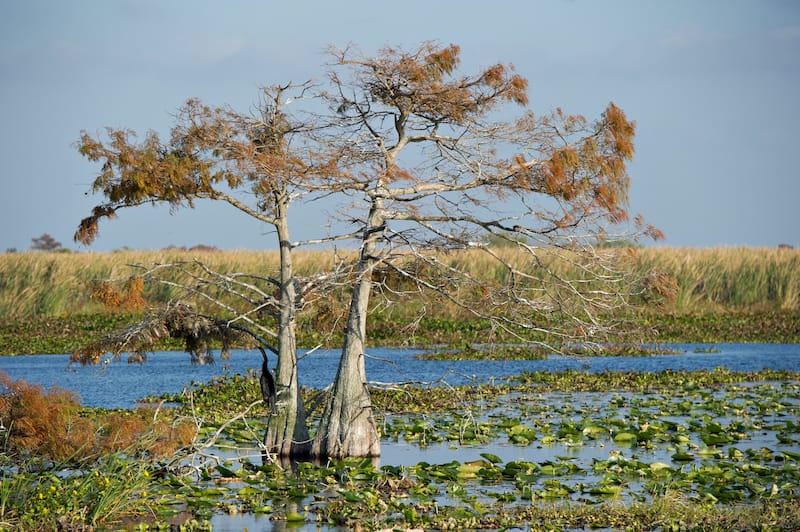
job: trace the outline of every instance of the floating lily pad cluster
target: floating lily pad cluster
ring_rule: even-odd
[[[259,396],[254,376],[229,378],[202,386],[192,394],[191,408],[204,420],[204,437],[216,437],[212,454],[218,462],[205,462],[197,477],[169,474],[150,498],[163,517],[186,511],[200,518],[222,513],[233,519],[242,514],[257,514],[272,520],[313,523],[324,528],[357,523],[368,528],[407,526],[499,528],[525,522],[534,529],[546,519],[560,518],[566,526],[644,526],[649,518],[657,529],[673,518],[677,527],[689,527],[687,508],[697,509],[700,522],[710,516],[727,526],[744,511],[776,514],[775,519],[800,523],[800,510],[784,510],[800,505],[800,373],[766,371],[752,374],[719,371],[591,374],[578,372],[527,374],[496,385],[430,388],[407,386],[373,392],[385,455],[383,465],[373,460],[337,461],[322,465],[263,463],[255,442],[263,430],[262,410],[219,428],[229,414],[222,405],[244,404]],[[399,462],[391,456],[409,457]]]

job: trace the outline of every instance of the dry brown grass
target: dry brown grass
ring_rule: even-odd
[[[676,281],[678,289],[675,306],[679,311],[716,311],[724,309],[776,309],[791,311],[800,309],[800,249],[726,247],[711,248],[659,248],[643,249],[639,251],[639,266],[644,269],[652,269],[669,275]]]
[[[167,262],[200,260],[216,271],[275,273],[278,267],[278,254],[273,251],[165,251],[123,251],[108,253],[52,253],[32,252],[0,254],[0,315],[10,319],[22,319],[29,316],[56,316],[75,313],[108,312],[103,304],[91,298],[92,292],[107,279],[122,280],[137,272],[133,265],[151,265]],[[725,309],[768,309],[797,310],[800,306],[800,250],[761,248],[658,248],[635,249],[634,266],[641,272],[652,271],[659,275],[663,285],[675,284],[673,310],[710,312]],[[473,275],[491,282],[504,280],[509,272],[481,252],[463,251],[441,256],[442,261],[461,267]],[[334,254],[326,251],[300,251],[295,254],[295,267],[300,276],[330,269],[334,263]],[[172,295],[165,286],[146,286],[142,295],[149,302],[165,301]],[[545,263],[559,274],[567,277],[580,275],[573,265],[544,258]],[[529,273],[535,273],[537,265],[512,248],[498,250],[504,257],[519,264],[529,260]],[[630,260],[629,250],[601,250],[605,254]]]

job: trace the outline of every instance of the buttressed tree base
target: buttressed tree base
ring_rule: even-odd
[[[215,272],[199,263],[149,265],[137,273],[147,282],[177,283],[185,289],[181,296],[142,325],[81,351],[80,359],[94,362],[103,351],[144,353],[159,334],[180,334],[197,361],[209,355],[208,339],[221,339],[225,348],[246,336],[277,357],[275,398],[265,439],[266,449],[277,455],[299,457],[379,456],[380,442],[373,418],[365,365],[366,326],[372,297],[393,305],[407,293],[443,299],[470,315],[490,321],[504,341],[527,340],[527,332],[548,333],[547,349],[558,350],[571,343],[597,345],[608,328],[603,313],[627,304],[630,271],[597,246],[610,239],[661,235],[638,216],[629,224],[627,162],[633,157],[635,126],[613,102],[593,121],[558,110],[538,115],[529,110],[528,82],[509,65],[496,64],[472,74],[459,73],[461,48],[428,41],[409,51],[388,47],[368,56],[355,48],[331,49],[326,82],[266,87],[250,115],[189,100],[180,110],[168,141],[150,133],[137,143],[131,131],[110,129],[102,141],[83,132],[78,151],[102,167],[91,189],[105,198],[80,225],[75,239],[88,244],[98,235],[98,222],[126,208],[155,203],[192,207],[199,198],[225,202],[250,217],[272,225],[281,260],[279,271],[237,273]],[[326,293],[343,290],[349,297],[339,368],[333,380],[314,439],[310,439],[304,407],[297,385],[296,316]],[[329,229],[303,243],[290,240],[289,213],[323,198],[336,205]],[[292,253],[306,244],[336,244],[358,250],[315,276],[299,277],[293,270]],[[468,263],[440,260],[442,254],[466,251],[482,253],[500,264],[503,274],[490,281],[472,275]],[[550,266],[556,259],[569,261],[583,272],[579,279],[564,279]],[[497,243],[518,248],[516,262],[498,251]]]

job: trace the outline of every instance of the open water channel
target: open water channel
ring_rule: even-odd
[[[800,344],[714,344],[714,352],[706,352],[713,346],[693,344],[670,344],[661,347],[670,347],[681,354],[634,357],[587,357],[578,359],[553,356],[543,360],[519,361],[443,361],[421,360],[417,358],[423,349],[367,349],[367,375],[371,381],[390,383],[413,381],[430,382],[444,378],[451,385],[479,382],[517,375],[523,371],[557,371],[569,369],[593,372],[609,371],[626,371],[703,370],[722,366],[734,371],[757,371],[763,369],[800,370]],[[260,352],[236,350],[228,360],[219,360],[213,365],[191,365],[188,354],[180,352],[160,352],[152,354],[144,364],[127,364],[124,359],[115,361],[108,358],[97,366],[83,367],[79,364],[70,364],[68,355],[24,355],[0,358],[0,369],[15,380],[19,379],[48,388],[54,385],[77,393],[84,405],[109,408],[131,408],[144,396],[179,392],[194,382],[206,382],[215,377],[230,374],[243,374],[261,369]],[[299,371],[300,385],[321,389],[331,383],[336,373],[339,350],[317,350],[306,356],[300,351]]]

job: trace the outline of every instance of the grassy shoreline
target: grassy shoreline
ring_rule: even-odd
[[[753,342],[800,343],[800,250],[756,248],[636,248],[634,269],[657,273],[673,288],[669,297],[649,302],[634,315],[612,317],[626,320],[615,342],[706,343]],[[136,315],[110,311],[89,297],[95,284],[109,279],[122,280],[136,271],[134,266],[179,261],[201,260],[217,271],[273,272],[279,265],[276,251],[163,250],[159,251],[122,251],[107,253],[52,253],[30,252],[0,254],[0,355],[58,353],[69,353],[108,332],[136,320]],[[419,321],[419,301],[413,300],[377,310],[369,318],[369,338],[373,345],[389,346],[442,344],[457,347],[486,341],[488,327],[444,305],[427,304],[425,317]],[[336,342],[336,336],[327,337],[315,329],[325,323],[323,309],[302,317],[298,327],[298,342],[305,346]],[[302,251],[294,258],[298,275],[312,274],[330,268],[334,254],[324,251]],[[470,264],[476,274],[491,279],[505,275],[496,265],[470,254]],[[145,288],[144,298],[155,306],[173,296],[163,286]],[[177,342],[165,342],[160,349],[182,349]],[[417,321],[417,327],[410,333],[407,325]],[[505,249],[501,252],[513,255],[515,251]]]
[[[800,312],[750,312],[743,311],[734,313],[697,315],[691,314],[643,314],[628,332],[622,331],[616,340],[621,343],[701,343],[708,344],[731,343],[800,343]],[[115,314],[96,313],[54,317],[29,318],[23,320],[0,318],[0,357],[26,354],[57,354],[70,353],[109,332],[136,320],[138,316],[131,314]],[[430,323],[422,322],[411,339],[401,328],[381,320],[370,324],[371,346],[392,347],[431,345],[468,346],[485,338],[485,331],[474,322],[438,319]],[[163,351],[183,350],[182,344],[174,340],[165,340],[158,348]],[[300,332],[299,343],[301,347],[313,347],[314,338]],[[641,327],[646,327],[650,332],[642,338]]]

